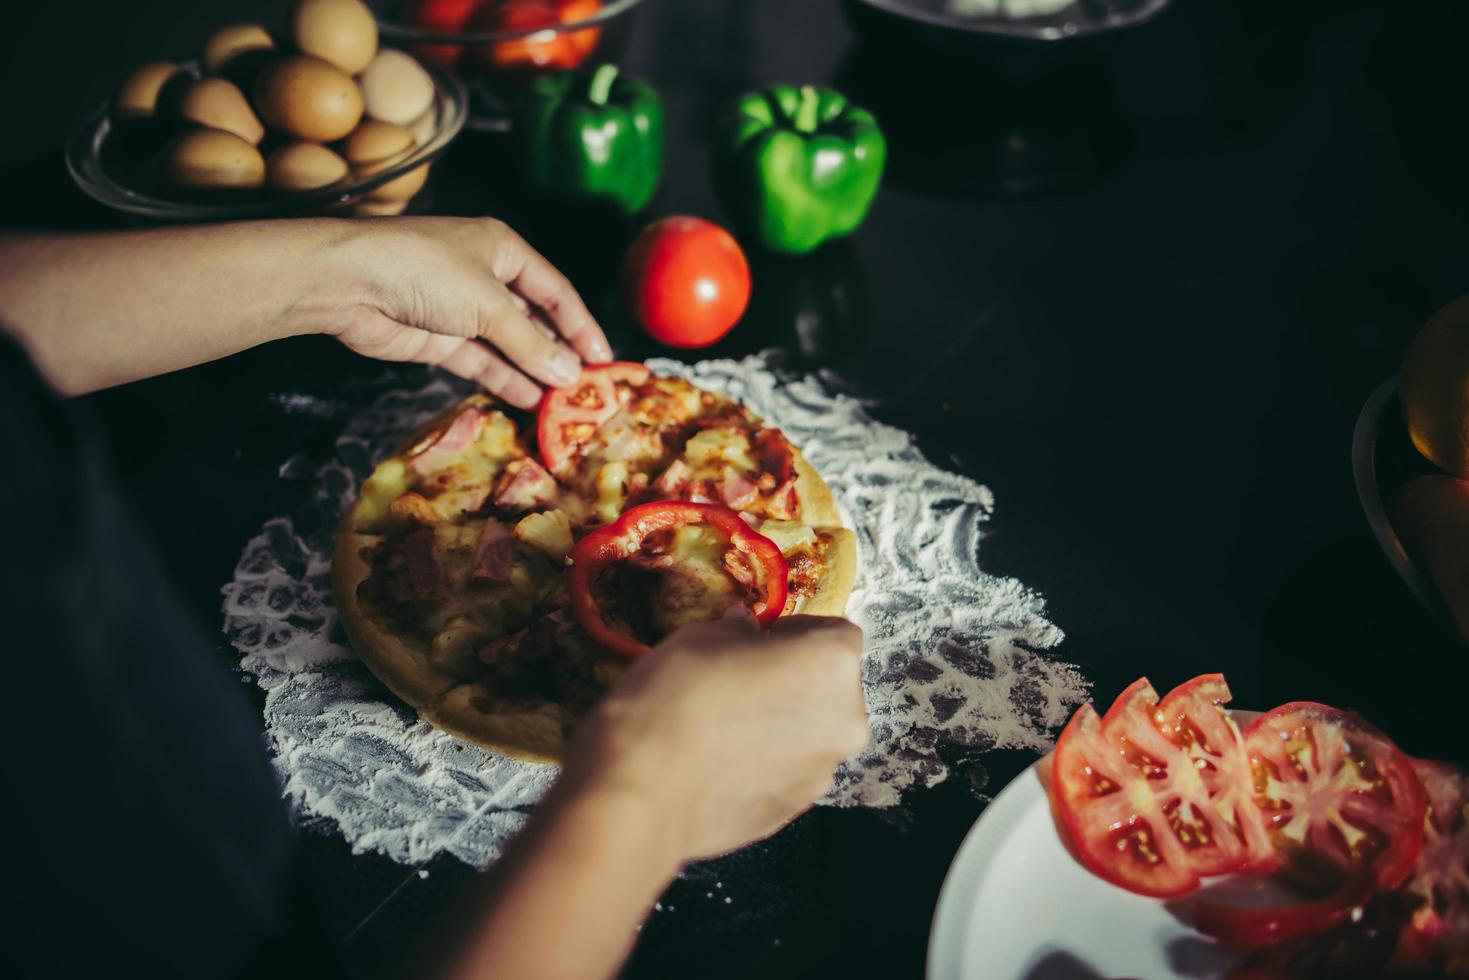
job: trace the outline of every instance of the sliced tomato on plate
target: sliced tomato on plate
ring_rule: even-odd
[[[1420,903],[1400,937],[1395,962],[1401,966],[1427,970],[1441,955],[1469,956],[1469,776],[1449,763],[1414,759],[1412,764],[1423,786],[1428,803],[1423,847],[1415,867],[1405,884],[1404,892]]]
[[[1076,710],[1057,742],[1051,767],[1056,806],[1070,843],[1079,860],[1096,875],[1131,891],[1160,898],[1184,895],[1197,887],[1198,878],[1183,846],[1172,833],[1163,806],[1147,785],[1146,778],[1128,763],[1104,733],[1101,719],[1089,703]]]
[[[1456,911],[1469,918],[1469,776],[1453,764],[1427,760],[1413,760],[1412,765],[1424,789],[1428,805],[1422,851],[1405,889],[1442,913],[1451,914]]]
[[[1255,800],[1264,814],[1276,847],[1288,856],[1303,852],[1328,861],[1346,876],[1365,875],[1379,888],[1390,889],[1402,884],[1412,870],[1422,848],[1426,802],[1423,787],[1409,759],[1385,735],[1353,713],[1311,702],[1293,702],[1281,706],[1257,718],[1243,734],[1253,769]]]
[[[1241,732],[1224,707],[1233,697],[1221,673],[1198,676],[1171,691],[1160,703],[1146,680],[1133,685],[1108,712],[1103,724],[1117,729],[1135,766],[1147,775],[1154,793],[1163,796],[1173,832],[1188,846],[1192,868],[1201,877],[1240,871],[1266,871],[1274,867],[1276,857],[1261,814],[1251,798],[1251,774]]]
[[[1340,964],[1351,964],[1351,976],[1409,975],[1417,976],[1464,975],[1469,972],[1469,826],[1465,810],[1469,802],[1469,780],[1462,771],[1447,763],[1413,760],[1411,765],[1423,786],[1428,803],[1423,846],[1411,875],[1397,891],[1378,891],[1367,874],[1346,878],[1325,898],[1283,908],[1255,910],[1201,903],[1195,916],[1198,928],[1236,948],[1255,951],[1246,968],[1230,973],[1230,980],[1266,975],[1290,977],[1340,975]],[[1259,972],[1274,968],[1279,974]]]
[[[620,408],[617,383],[642,384],[651,374],[645,365],[632,362],[613,362],[607,364],[586,366],[575,384],[547,390],[539,405],[537,440],[542,463],[554,473],[594,436],[601,424],[614,415]]]
[[[1289,939],[1318,935],[1357,917],[1376,892],[1398,887],[1412,873],[1423,846],[1426,803],[1424,788],[1411,762],[1387,737],[1355,714],[1312,702],[1292,702],[1259,716],[1243,733],[1253,772],[1255,801],[1283,858],[1300,866],[1331,866],[1336,877],[1332,892],[1320,899],[1276,908],[1252,909],[1201,901],[1195,912],[1199,930],[1237,948],[1256,949]]]
[[[1206,675],[1180,686],[1161,701],[1146,678],[1131,684],[1101,719],[1088,704],[1078,711],[1057,742],[1052,768],[1058,811],[1079,859],[1093,872],[1132,891],[1158,897],[1177,897],[1197,888],[1199,877],[1270,865],[1271,853],[1263,825],[1249,800],[1250,774],[1240,734],[1224,708],[1231,695],[1221,675]]]
[[[1195,910],[1195,928],[1235,949],[1254,950],[1300,938],[1318,935],[1352,919],[1372,896],[1374,890],[1368,878],[1347,877],[1332,892],[1316,900],[1270,908],[1252,908],[1205,901],[1199,902]]]

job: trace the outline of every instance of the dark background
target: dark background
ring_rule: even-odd
[[[1080,665],[1105,699],[1141,673],[1163,688],[1205,670],[1225,670],[1243,707],[1307,698],[1359,709],[1416,754],[1469,760],[1462,724],[1467,651],[1417,605],[1378,551],[1356,501],[1348,460],[1353,422],[1368,392],[1393,373],[1407,341],[1430,314],[1469,288],[1469,181],[1465,180],[1468,4],[1181,0],[1150,26],[1039,58],[1010,50],[903,49],[895,32],[859,44],[836,3],[825,0],[650,0],[635,24],[622,63],[663,88],[669,117],[668,169],[653,215],[688,212],[720,219],[707,178],[706,129],[723,98],[760,81],[835,82],[877,111],[891,138],[891,173],[867,223],[851,242],[801,264],[756,258],[756,307],[717,354],[778,344],[795,367],[828,369],[887,421],[915,432],[929,457],[985,482],[998,500],[982,563],[1041,591],[1067,637],[1058,654]],[[919,975],[933,903],[952,852],[990,794],[1032,760],[1017,753],[989,753],[896,813],[814,811],[770,843],[689,872],[648,921],[629,976]],[[277,474],[291,454],[320,457],[381,370],[322,340],[304,338],[89,398],[122,483],[179,587],[207,624],[219,623],[219,589],[260,522],[300,504],[305,488]],[[0,46],[4,226],[15,228],[98,228],[124,225],[71,188],[60,161],[64,135],[139,60],[189,57],[211,29],[231,20],[277,20],[277,2],[78,3],[12,5]],[[501,138],[470,132],[435,171],[433,210],[504,216],[571,273],[628,357],[653,353],[621,322],[611,288],[631,228],[528,208],[506,178]],[[365,973],[408,945],[471,875],[452,859],[431,862],[426,879],[379,857],[353,856],[329,828],[306,828],[302,860],[353,963]],[[334,418],[287,414],[271,393],[312,391],[340,407]],[[826,322],[794,311],[833,294]],[[194,511],[180,514],[176,487],[191,486]]]

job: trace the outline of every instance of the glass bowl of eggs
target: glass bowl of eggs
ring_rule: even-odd
[[[507,128],[516,91],[525,81],[542,74],[618,60],[629,34],[634,12],[644,0],[370,0],[383,37],[419,56],[454,71],[467,80],[471,97],[471,127],[496,131]]]
[[[274,33],[257,24],[231,24],[211,35],[195,63],[150,62],[137,68],[121,83],[113,99],[88,115],[75,130],[66,147],[67,168],[82,190],[103,204],[142,219],[161,222],[213,221],[315,214],[364,216],[402,213],[425,186],[431,165],[464,129],[469,99],[462,82],[441,64],[392,47],[380,47],[376,21],[361,0],[297,0],[283,30]]]

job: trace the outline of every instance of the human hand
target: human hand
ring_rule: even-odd
[[[835,767],[865,746],[869,733],[860,675],[862,631],[845,619],[800,616],[778,619],[767,633],[747,621],[727,620],[687,625],[639,658],[572,739],[564,781],[575,787],[632,796],[650,803],[678,863],[720,854],[773,833],[832,789]]]
[[[354,351],[378,359],[431,364],[478,383],[507,402],[522,408],[535,407],[542,394],[541,385],[567,385],[578,378],[582,362],[603,363],[612,357],[606,337],[568,280],[503,222],[492,219],[432,218],[361,219],[352,223],[336,254],[341,268],[358,279],[351,310],[322,320],[325,329]]]

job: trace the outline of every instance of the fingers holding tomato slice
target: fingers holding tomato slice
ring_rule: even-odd
[[[1427,799],[1410,760],[1386,736],[1355,714],[1312,702],[1293,702],[1279,707],[1257,718],[1243,734],[1254,775],[1254,796],[1277,848],[1287,855],[1304,852],[1329,861],[1348,877],[1366,875],[1380,888],[1396,888],[1410,875],[1422,847]]]

